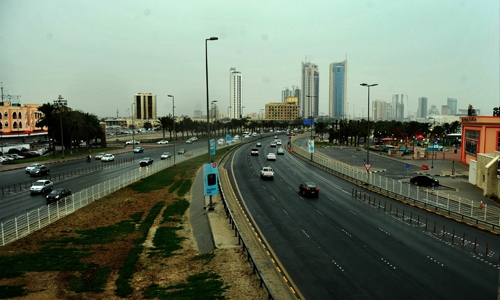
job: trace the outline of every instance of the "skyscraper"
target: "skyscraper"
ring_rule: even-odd
[[[373,114],[372,113],[374,122],[375,121],[382,120],[387,120],[387,113],[388,109],[387,102],[382,100],[375,100],[372,102]]]
[[[229,117],[230,119],[237,118],[242,118],[242,97],[241,88],[242,90],[241,83],[241,72],[237,71],[233,66],[230,70],[230,99],[229,106],[231,107]]]
[[[285,102],[285,98],[288,97],[294,96],[294,91],[290,89],[287,86],[283,91],[282,89],[281,96],[281,102]]]
[[[417,118],[427,118],[427,111],[428,113],[427,104],[428,100],[427,97],[419,97],[418,99]]]
[[[347,59],[342,62],[331,63],[329,69],[329,109],[328,113],[330,117],[344,118],[346,114],[346,91],[347,63]]]
[[[311,117],[317,117],[319,114],[319,73],[317,65],[307,62],[302,62],[302,93],[301,97],[300,106],[301,116],[305,118]]]
[[[451,110],[450,114],[453,115],[457,114],[457,99],[453,98],[447,98],[447,104],[451,109]]]
[[[139,93],[134,95],[133,118],[139,120],[139,119],[144,120],[157,119],[157,110],[156,95],[151,93]]]
[[[407,95],[403,94],[397,94],[397,93],[393,95],[392,99],[392,103],[391,114],[390,119],[394,120],[398,120],[400,121],[404,119],[404,101],[407,100]]]

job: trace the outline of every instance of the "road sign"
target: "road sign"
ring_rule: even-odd
[[[406,164],[405,167],[407,169],[411,166],[408,164]]]
[[[372,166],[372,164],[366,163],[364,165],[366,170],[369,171]]]

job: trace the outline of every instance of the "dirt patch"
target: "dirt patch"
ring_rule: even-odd
[[[183,228],[176,233],[185,239],[182,243],[182,249],[175,252],[175,255],[167,258],[148,255],[148,249],[154,246],[152,240],[158,227],[173,224],[160,224],[158,217],[149,231],[147,239],[144,244],[144,250],[137,265],[137,270],[131,282],[134,292],[127,299],[141,299],[143,291],[152,284],[164,286],[185,282],[188,276],[203,272],[213,272],[218,274],[229,288],[225,294],[228,299],[266,299],[257,276],[252,274],[252,269],[246,261],[246,257],[237,243],[225,217],[216,214],[210,219],[218,249],[214,250],[212,259],[196,259],[199,254],[192,232],[187,212],[180,223],[175,225]],[[34,253],[40,250],[44,242],[70,237],[79,237],[75,231],[115,225],[124,220],[130,220],[130,216],[139,212],[144,212],[143,218],[158,201],[164,201],[168,205],[174,201],[176,194],[169,194],[167,186],[165,189],[142,194],[126,188],[95,202],[60,220],[20,240],[0,248],[0,255],[14,255],[22,253]],[[81,261],[91,262],[100,266],[108,266],[111,270],[103,293],[76,293],[70,290],[68,280],[76,272],[27,272],[21,277],[0,280],[0,285],[23,285],[30,293],[26,296],[15,299],[121,299],[115,295],[115,283],[119,270],[126,258],[133,244],[134,234],[127,238],[100,245],[91,246],[94,253]],[[190,197],[184,197],[189,201]]]

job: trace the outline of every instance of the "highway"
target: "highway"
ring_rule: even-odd
[[[256,144],[250,143],[237,149],[226,164],[236,193],[242,201],[284,269],[304,296],[309,299],[495,299],[497,294],[499,253],[500,243],[497,237],[487,232],[400,203],[391,199],[370,193],[388,207],[392,205],[391,211],[352,197],[352,190],[359,187],[313,167],[288,153],[277,156],[277,161],[266,162],[265,154],[277,151],[269,146],[273,136],[261,140],[263,144],[259,156],[250,156],[250,150]],[[142,154],[127,153],[116,155],[117,164],[109,164],[94,160],[88,165],[84,159],[51,164],[51,175],[61,174],[97,164],[107,166],[98,170],[67,177],[55,180],[55,187],[67,187],[76,192],[127,172],[135,170],[139,172],[138,159],[151,155],[157,162],[164,151],[174,152],[171,144],[155,149],[148,149]],[[19,215],[45,205],[44,196],[18,190],[0,196],[0,223]],[[307,199],[298,194],[298,185],[302,179],[316,182],[320,188],[319,199]],[[31,179],[24,169],[2,172],[2,186],[12,185]],[[275,171],[275,179],[263,181],[259,176],[260,167],[271,165]],[[178,144],[177,149],[183,147],[190,150],[207,146],[205,142],[199,141],[189,145]],[[287,136],[279,135],[285,144],[288,140]],[[490,250],[486,254],[485,247],[487,242]]]
[[[264,140],[259,156],[250,156],[250,149],[256,145],[250,144],[239,148],[226,166],[238,197],[243,201],[248,212],[285,269],[306,299],[496,299],[497,292],[499,252],[485,251],[486,242],[491,250],[498,251],[500,244],[497,236],[375,194],[367,193],[393,208],[391,212],[350,196],[354,188],[360,188],[317,169],[287,153],[283,156],[278,156],[277,161],[267,161],[265,155],[276,150],[270,147],[271,137]],[[298,194],[298,185],[302,179],[316,182],[320,188],[319,199],[307,199]],[[271,165],[275,171],[275,179],[263,181],[259,176],[260,167]],[[473,250],[476,237],[478,242],[475,247],[482,252]],[[279,136],[286,142],[287,137]],[[406,214],[402,218],[403,208]],[[426,230],[425,219],[428,225]]]

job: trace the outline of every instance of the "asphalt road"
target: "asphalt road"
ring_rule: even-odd
[[[386,210],[352,197],[351,190],[360,188],[317,169],[287,153],[278,157],[276,162],[266,160],[265,154],[276,151],[269,146],[272,139],[264,139],[259,156],[250,156],[251,144],[242,147],[235,153],[230,166],[226,165],[237,181],[233,182],[238,197],[244,201],[246,208],[282,265],[306,299],[491,299],[496,299],[499,272],[498,267],[500,244],[498,237],[488,233],[434,214],[373,194],[367,193],[387,206]],[[307,199],[298,194],[298,186],[301,180],[315,181],[320,187],[320,199]],[[259,174],[260,167],[271,165],[276,172],[274,180],[261,180]],[[490,250],[486,254],[486,242]],[[437,227],[434,233],[434,221]]]

